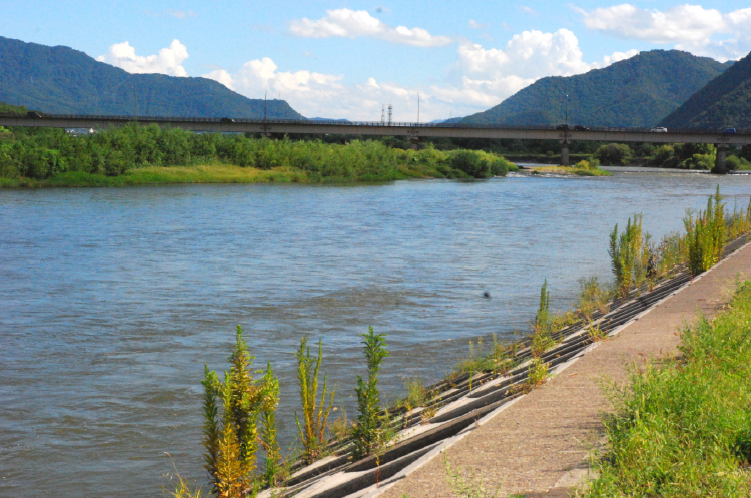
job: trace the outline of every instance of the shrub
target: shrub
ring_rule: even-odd
[[[726,158],[726,166],[728,170],[751,170],[751,161],[743,157],[740,157],[736,155],[728,155]]]
[[[720,259],[724,247],[726,226],[724,216],[724,205],[718,184],[716,194],[708,198],[707,210],[698,212],[694,221],[693,214],[689,212],[684,220],[687,234],[689,260],[688,264],[691,275],[697,275],[707,270]]]
[[[375,334],[372,326],[366,334],[362,334],[364,350],[364,354],[367,364],[368,377],[366,382],[358,375],[356,391],[358,406],[358,420],[352,432],[355,458],[360,458],[372,454],[384,446],[390,437],[386,422],[388,417],[380,408],[380,394],[378,388],[378,376],[383,359],[389,355],[385,348],[385,334]]]
[[[633,156],[633,152],[628,145],[624,144],[611,143],[606,145],[600,146],[594,155],[603,165],[625,165],[630,163]]]
[[[324,373],[320,403],[317,399],[319,378],[319,371],[322,360],[322,341],[319,340],[317,357],[312,357],[307,342],[307,337],[302,337],[300,345],[300,349],[295,353],[298,364],[298,377],[303,417],[303,424],[301,424],[295,412],[295,419],[303,446],[303,459],[310,464],[321,456],[325,442],[324,437],[328,418],[335,395],[335,391],[329,391],[327,387],[327,378]],[[329,398],[327,405],[326,401],[327,395]]]
[[[256,487],[253,473],[256,467],[256,458],[258,434],[257,420],[264,404],[262,385],[253,379],[250,369],[254,358],[248,354],[246,342],[243,340],[241,327],[237,326],[235,350],[229,359],[231,366],[222,383],[215,372],[211,371],[205,365],[205,377],[202,383],[204,387],[204,427],[205,467],[208,471],[215,490],[220,497],[235,498],[246,495]]]
[[[611,258],[612,269],[621,295],[626,296],[633,285],[640,283],[646,271],[646,251],[643,243],[645,238],[642,232],[642,214],[634,214],[633,224],[630,217],[623,233],[618,234],[618,223],[614,228],[610,235],[609,254]]]
[[[462,150],[454,153],[451,158],[451,165],[453,168],[463,172],[472,177],[477,178],[487,178],[492,176],[490,166],[487,160],[483,158],[481,154],[475,151],[466,150]]]

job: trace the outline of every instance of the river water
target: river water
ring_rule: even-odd
[[[324,341],[324,369],[338,390],[340,410],[353,416],[355,375],[364,373],[358,336],[370,325],[386,335],[390,356],[380,379],[387,399],[396,396],[407,377],[437,381],[467,349],[468,340],[496,334],[503,339],[527,328],[534,315],[542,282],[547,278],[554,308],[567,309],[582,276],[596,275],[609,280],[608,232],[635,212],[643,212],[645,228],[655,236],[681,229],[685,207],[702,208],[718,182],[732,206],[734,196],[745,204],[751,191],[751,177],[626,170],[607,178],[545,178],[516,175],[503,179],[470,182],[427,180],[351,186],[281,185],[198,185],[96,189],[1,190],[0,199],[0,496],[156,496],[172,486],[167,475],[175,472],[167,451],[183,476],[203,483],[200,406],[203,363],[216,370],[224,370],[239,323],[260,368],[270,361],[281,379],[280,430],[285,447],[293,442],[296,400],[293,352],[304,334]]]

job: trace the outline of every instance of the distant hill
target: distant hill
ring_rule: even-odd
[[[635,127],[653,126],[677,108],[703,86],[731,66],[733,62],[721,63],[706,57],[700,57],[678,50],[653,50],[613,64],[603,69],[595,69],[584,74],[567,77],[547,77],[541,79],[487,111],[464,117],[461,122],[485,124],[532,125],[551,125],[565,122],[566,96],[568,92],[569,123],[594,126]]]
[[[260,99],[249,99],[210,79],[187,77],[177,77],[155,74],[134,74],[95,60],[82,52],[63,46],[52,47],[0,37],[0,101],[50,113],[117,115],[132,115],[134,111],[134,90],[137,98],[137,114],[146,116],[264,118],[264,101]],[[268,118],[304,119],[283,100],[268,100],[267,113]]]
[[[688,128],[721,128],[728,127],[751,128],[751,53],[737,62],[726,71],[709,82],[672,113],[662,120],[660,124],[667,127]]]

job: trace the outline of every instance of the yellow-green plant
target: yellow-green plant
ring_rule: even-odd
[[[530,387],[535,387],[540,385],[545,382],[548,376],[548,370],[549,364],[544,362],[539,358],[533,358],[529,368],[527,382]]]
[[[687,233],[688,249],[688,266],[692,275],[697,275],[706,271],[721,258],[725,242],[725,233],[726,227],[724,215],[724,205],[718,184],[716,194],[708,198],[707,210],[697,212],[695,220],[692,212],[688,212],[684,220]]]
[[[353,440],[355,445],[354,452],[355,458],[360,458],[377,452],[386,444],[390,436],[387,415],[380,407],[380,394],[378,388],[378,376],[383,359],[389,355],[385,348],[385,334],[375,334],[372,325],[367,334],[362,334],[364,350],[364,354],[367,364],[368,375],[367,382],[358,375],[356,391],[358,403],[358,420],[352,432]]]
[[[258,435],[257,420],[263,406],[263,392],[258,382],[254,380],[250,369],[254,358],[248,354],[247,346],[242,335],[242,329],[238,325],[236,333],[236,346],[229,360],[231,365],[222,382],[214,372],[205,367],[205,377],[202,383],[204,387],[204,428],[205,465],[215,492],[222,498],[236,498],[254,494],[257,488],[254,472],[256,467],[256,453],[258,449]]]
[[[275,414],[279,401],[279,381],[274,375],[270,362],[269,363],[263,377],[262,382],[261,394],[262,404],[260,412],[261,417],[261,431],[260,435],[261,443],[266,455],[266,460],[265,471],[263,477],[264,485],[268,487],[272,487],[278,484],[282,467],[280,449],[277,440],[277,431],[275,418]]]
[[[609,254],[611,258],[612,267],[620,295],[626,296],[634,284],[640,283],[646,270],[645,266],[644,236],[642,232],[642,214],[635,214],[632,222],[630,217],[623,233],[618,234],[618,223],[610,234]]]
[[[531,341],[531,349],[533,356],[538,357],[553,344],[550,334],[551,330],[550,309],[549,311],[550,298],[550,294],[547,288],[547,283],[546,279],[541,289],[540,302],[539,308],[535,319]]]
[[[318,394],[319,372],[322,360],[322,341],[319,340],[317,357],[311,356],[307,337],[302,337],[300,348],[295,354],[298,362],[298,377],[302,407],[303,423],[301,424],[295,412],[295,419],[303,446],[303,459],[310,464],[321,456],[325,443],[325,433],[328,416],[334,401],[335,393],[327,388],[327,378],[324,373],[320,403],[317,398]],[[328,404],[325,402],[328,396]]]

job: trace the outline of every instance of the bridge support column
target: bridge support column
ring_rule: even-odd
[[[712,169],[711,172],[715,174],[727,174],[726,162],[726,158],[728,146],[727,144],[716,144],[716,156],[715,165]]]
[[[412,150],[417,151],[418,149],[419,139],[420,138],[416,136],[412,136],[411,138],[410,136],[411,146]]]
[[[561,153],[561,165],[566,166],[570,166],[569,149],[569,144],[567,140],[563,140],[561,143],[562,148]]]

